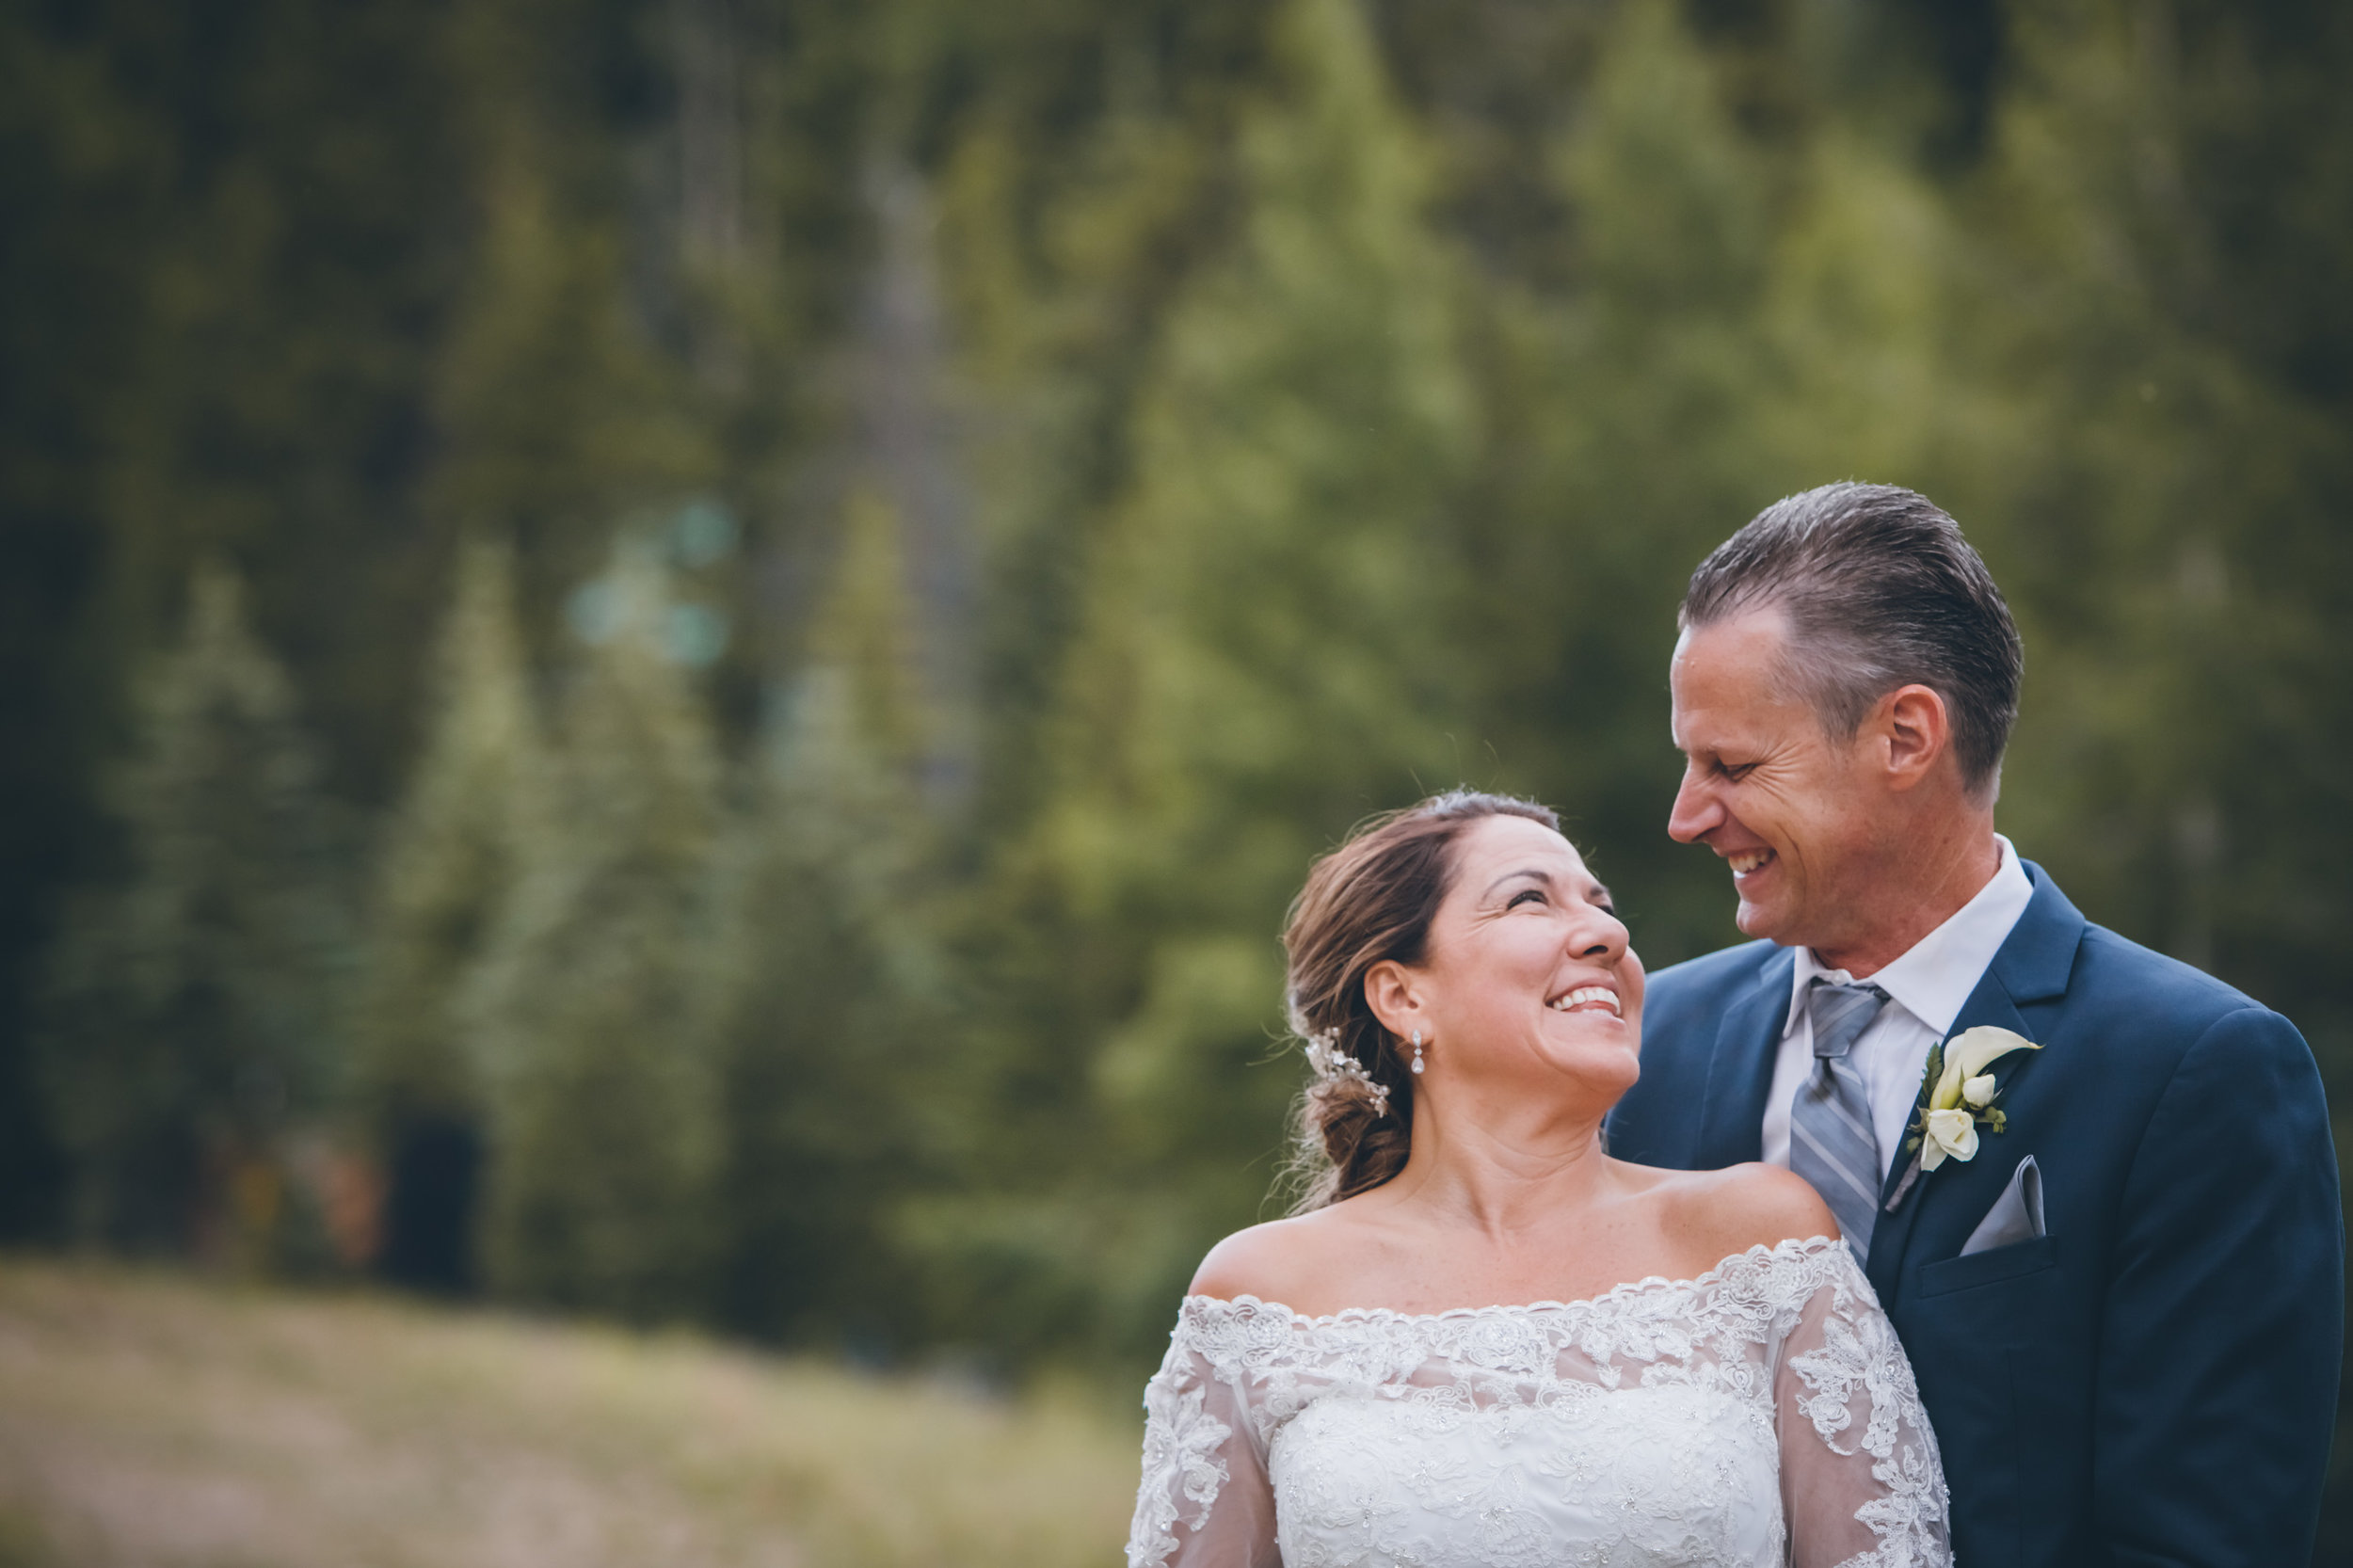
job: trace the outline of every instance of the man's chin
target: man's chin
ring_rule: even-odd
[[[1736,924],[1742,934],[1752,938],[1771,940],[1789,946],[1781,934],[1785,922],[1780,910],[1741,899],[1736,912]]]

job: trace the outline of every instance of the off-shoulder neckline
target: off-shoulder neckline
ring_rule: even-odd
[[[1596,1295],[1569,1301],[1548,1300],[1521,1304],[1497,1304],[1449,1308],[1435,1312],[1415,1313],[1379,1306],[1351,1307],[1333,1313],[1313,1316],[1247,1292],[1228,1298],[1189,1293],[1181,1303],[1184,1314],[1211,1309],[1250,1310],[1287,1317],[1294,1326],[1315,1327],[1361,1322],[1422,1323],[1495,1315],[1548,1314],[1597,1307],[1663,1290],[1695,1292],[1718,1282],[1726,1269],[1737,1263],[1772,1261],[1841,1247],[1842,1241],[1820,1234],[1808,1238],[1789,1238],[1774,1243],[1760,1243],[1729,1255],[1698,1275],[1678,1279],[1656,1274],[1619,1284]]]

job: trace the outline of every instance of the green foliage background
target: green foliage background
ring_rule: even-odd
[[[2353,15],[2315,0],[2073,0],[2032,6],[1697,0],[480,0],[0,2],[0,1231],[298,1268],[326,1268],[338,1224],[326,1149],[390,1160],[424,1119],[471,1128],[488,1163],[468,1246],[485,1288],[515,1298],[892,1356],[1138,1366],[1206,1242],[1261,1212],[1297,1069],[1280,1057],[1276,922],[1309,857],[1363,814],[1463,780],[1556,801],[1622,895],[1654,968],[1734,938],[1713,861],[1668,843],[1664,664],[1680,583],[1705,550],[1777,495],[1847,475],[1914,485],[1959,516],[2012,599],[2029,651],[2002,824],[2096,920],[2216,971],[2298,1021],[2340,1096],[2353,1081],[2345,626],[2353,582]],[[2353,1551],[2353,1453],[2322,1546]]]

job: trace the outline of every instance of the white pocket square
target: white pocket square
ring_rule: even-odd
[[[2042,1237],[2046,1234],[2041,1179],[2033,1156],[2023,1159],[2005,1190],[1969,1237],[1958,1256],[1963,1256]]]

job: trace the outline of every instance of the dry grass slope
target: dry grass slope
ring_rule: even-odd
[[[1000,1404],[919,1384],[863,1378],[824,1366],[765,1359],[692,1340],[449,1313],[379,1300],[287,1297],[150,1274],[18,1261],[0,1263],[0,1568],[864,1568],[868,1565],[1044,1568],[1114,1560],[1132,1496],[1136,1429],[1076,1401]]]

